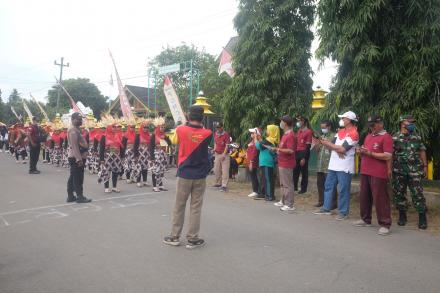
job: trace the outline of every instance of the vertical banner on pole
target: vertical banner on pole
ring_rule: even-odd
[[[37,105],[42,113],[47,122],[49,122],[50,121],[47,114],[43,108],[38,102],[32,95],[31,93],[30,95],[31,97]]]
[[[32,121],[33,117],[33,115],[28,107],[28,106],[24,99],[22,100],[23,104],[23,107],[28,116],[31,121]]]
[[[167,76],[166,75],[164,82],[164,93],[172,115],[175,122],[176,123],[180,121],[182,124],[186,124],[187,120],[186,119],[176,92],[173,87],[172,83],[169,77]]]
[[[119,93],[119,97],[121,109],[123,116],[126,120],[134,120],[134,116],[131,110],[131,107],[129,103],[128,98],[123,88],[121,80],[117,70],[115,62],[111,52],[109,49],[109,53],[113,63],[117,80]]]
[[[81,116],[85,117],[84,113],[81,110],[77,105],[70,94],[69,93],[56,77],[55,78],[57,82],[61,88],[66,94],[69,100],[69,104],[70,103],[73,110],[73,111],[81,114]]]

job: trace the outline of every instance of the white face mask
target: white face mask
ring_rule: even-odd
[[[297,128],[301,128],[302,124],[301,126],[301,122],[297,122],[296,125]]]
[[[345,127],[345,124],[343,120],[341,120],[343,119],[339,120],[339,126],[341,127]]]
[[[284,130],[285,126],[284,127],[284,123],[281,122],[279,126],[280,128],[280,129]]]
[[[326,128],[322,129],[321,130],[323,134],[326,134],[330,131]]]

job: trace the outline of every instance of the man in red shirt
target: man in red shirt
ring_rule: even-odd
[[[312,141],[312,136],[313,132],[308,126],[308,120],[302,116],[298,116],[296,125],[298,128],[297,135],[296,158],[296,167],[293,174],[294,188],[296,192],[298,189],[298,184],[300,172],[302,177],[301,182],[301,188],[298,194],[303,194],[307,192],[308,182],[308,164],[310,156],[310,152]]]
[[[377,217],[380,228],[378,232],[379,235],[387,235],[390,233],[391,219],[391,210],[387,184],[391,173],[391,162],[393,150],[393,141],[391,135],[387,133],[384,129],[383,121],[381,117],[377,115],[372,115],[368,120],[368,125],[371,131],[365,139],[363,146],[356,150],[362,156],[361,167],[360,209],[361,219],[353,223],[356,226],[362,227],[371,226],[372,214],[372,206],[374,201],[376,209]]]
[[[215,153],[214,170],[215,175],[216,179],[216,183],[213,187],[220,188],[220,192],[226,192],[228,184],[229,178],[230,160],[228,152],[228,146],[231,140],[229,135],[223,128],[223,123],[219,122],[216,127],[216,131],[214,137],[214,141],[215,145],[214,149]]]
[[[293,121],[291,117],[286,115],[281,118],[280,127],[284,132],[280,142],[279,147],[275,149],[278,155],[279,176],[281,189],[282,193],[282,197],[281,201],[274,204],[275,206],[279,206],[282,211],[290,212],[295,210],[295,207],[293,206],[294,200],[294,188],[292,179],[294,167],[296,166],[295,153],[297,147],[296,138],[293,132],[292,127]]]

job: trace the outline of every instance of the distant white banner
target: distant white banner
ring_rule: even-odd
[[[186,124],[187,120],[186,119],[180,103],[179,97],[178,97],[176,92],[173,87],[172,83],[169,77],[167,76],[166,75],[164,82],[164,93],[166,97],[171,113],[175,122],[176,123],[181,122],[182,124]]]
[[[161,67],[158,68],[158,73],[161,75],[174,72],[180,71],[180,63],[175,63],[177,64],[173,64]]]

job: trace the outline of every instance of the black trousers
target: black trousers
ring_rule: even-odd
[[[148,174],[148,169],[144,170],[142,170],[140,175],[139,175],[137,179],[137,183],[140,183],[141,182],[141,178],[142,176],[142,181],[145,182],[147,182]]]
[[[36,171],[37,169],[37,163],[39,159],[40,151],[40,144],[38,144],[35,146],[30,145],[30,166],[29,171]]]
[[[83,160],[83,164],[82,166],[78,166],[78,165],[75,158],[68,158],[69,163],[70,167],[70,175],[67,184],[67,193],[69,198],[72,198],[74,196],[74,192],[76,193],[77,197],[83,197],[83,192],[84,172],[84,168],[85,160]]]
[[[19,156],[21,156],[23,161],[24,159],[25,161],[26,156],[27,158],[27,153],[25,149],[24,149],[20,152],[17,151],[19,150],[15,150],[12,148],[14,152],[15,157],[17,161],[19,160]]]
[[[112,187],[115,188],[117,187],[117,184],[118,178],[120,174],[121,173],[117,173],[112,171],[111,174],[112,172]],[[104,183],[104,187],[107,188],[109,188],[109,181],[108,181]]]
[[[296,166],[293,173],[294,189],[298,190],[299,175],[301,174],[301,192],[305,192],[307,191],[308,183],[308,162],[309,160],[307,155],[309,151],[300,151],[296,152]],[[305,161],[304,167],[300,165],[300,162],[304,157]]]
[[[252,188],[253,192],[258,193],[259,195],[263,194],[261,192],[260,186],[259,173],[259,169],[257,168],[253,168],[249,173],[252,184]]]
[[[158,185],[156,174],[153,173],[152,175],[152,179],[153,187],[159,187],[163,186],[163,182],[159,182],[161,183]]]
[[[318,199],[318,204],[322,206],[324,203],[324,199],[325,183],[327,175],[327,173],[321,172],[317,172],[317,179]],[[332,210],[337,208],[337,199],[338,197],[337,192],[337,188],[334,189],[334,190],[332,206]]]

